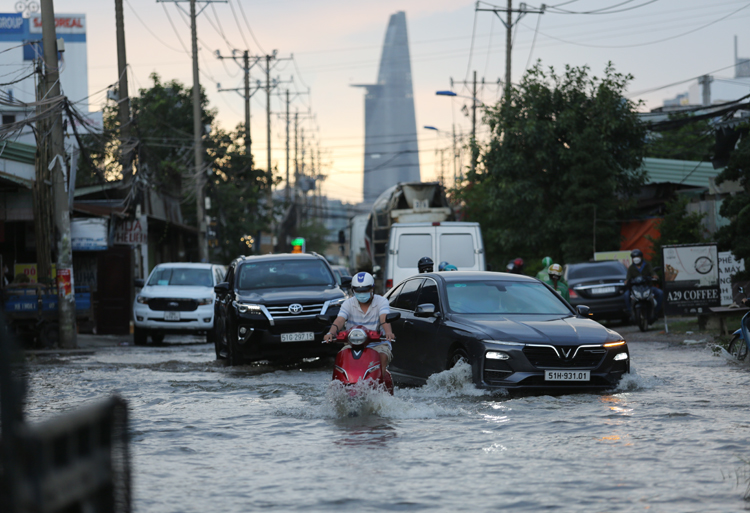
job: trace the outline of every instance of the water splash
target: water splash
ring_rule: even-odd
[[[434,374],[428,378],[427,383],[419,390],[422,397],[439,397],[444,398],[460,396],[472,396],[474,397],[488,395],[488,391],[477,389],[472,380],[472,366],[462,359],[451,369],[438,373]]]
[[[655,376],[649,377],[639,375],[636,368],[631,363],[631,368],[629,373],[624,375],[623,376],[614,391],[614,393],[641,390],[647,390],[655,388],[659,384],[661,383],[661,380]]]

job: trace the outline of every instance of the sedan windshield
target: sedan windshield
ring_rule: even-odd
[[[333,275],[323,261],[312,260],[288,260],[247,263],[241,266],[238,275],[237,289],[242,290],[249,290],[265,288],[297,287],[312,286],[334,286],[335,282]]]
[[[147,285],[154,286],[164,286],[168,285],[185,286],[198,286],[209,287],[213,286],[211,269],[187,268],[156,268],[152,274]]]
[[[572,314],[565,304],[541,283],[494,281],[483,281],[451,282],[446,284],[449,308],[455,313],[474,314]]]

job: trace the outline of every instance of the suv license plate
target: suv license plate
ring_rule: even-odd
[[[590,371],[569,371],[545,370],[545,381],[590,381]]]
[[[602,287],[591,289],[591,293],[594,294],[606,294],[613,293],[617,290],[614,286],[610,286],[608,287]]]
[[[180,313],[178,312],[166,311],[164,314],[164,320],[167,321],[179,321],[180,319]]]
[[[314,332],[300,332],[298,333],[289,333],[281,334],[281,342],[289,342],[310,341],[314,340]]]

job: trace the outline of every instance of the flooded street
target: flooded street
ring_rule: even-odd
[[[116,391],[130,403],[135,509],[140,513],[274,510],[278,511],[427,510],[458,511],[647,511],[669,512],[744,511],[750,453],[750,371],[704,347],[675,347],[663,342],[631,342],[632,373],[613,393],[515,397],[478,391],[469,382],[466,366],[441,374],[422,388],[397,388],[395,397],[372,393],[363,404],[350,405],[330,382],[332,360],[287,367],[249,366],[230,368],[214,361],[214,347],[205,344],[107,348],[90,355],[39,357],[29,363],[28,419],[36,422]],[[352,418],[346,413],[355,408],[362,414]]]

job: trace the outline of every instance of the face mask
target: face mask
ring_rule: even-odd
[[[356,299],[361,303],[367,303],[371,298],[371,293],[369,292],[365,292],[363,293],[356,293],[354,294]]]
[[[640,257],[637,257],[633,258],[633,263],[636,265],[640,265],[640,264],[642,260]]]

